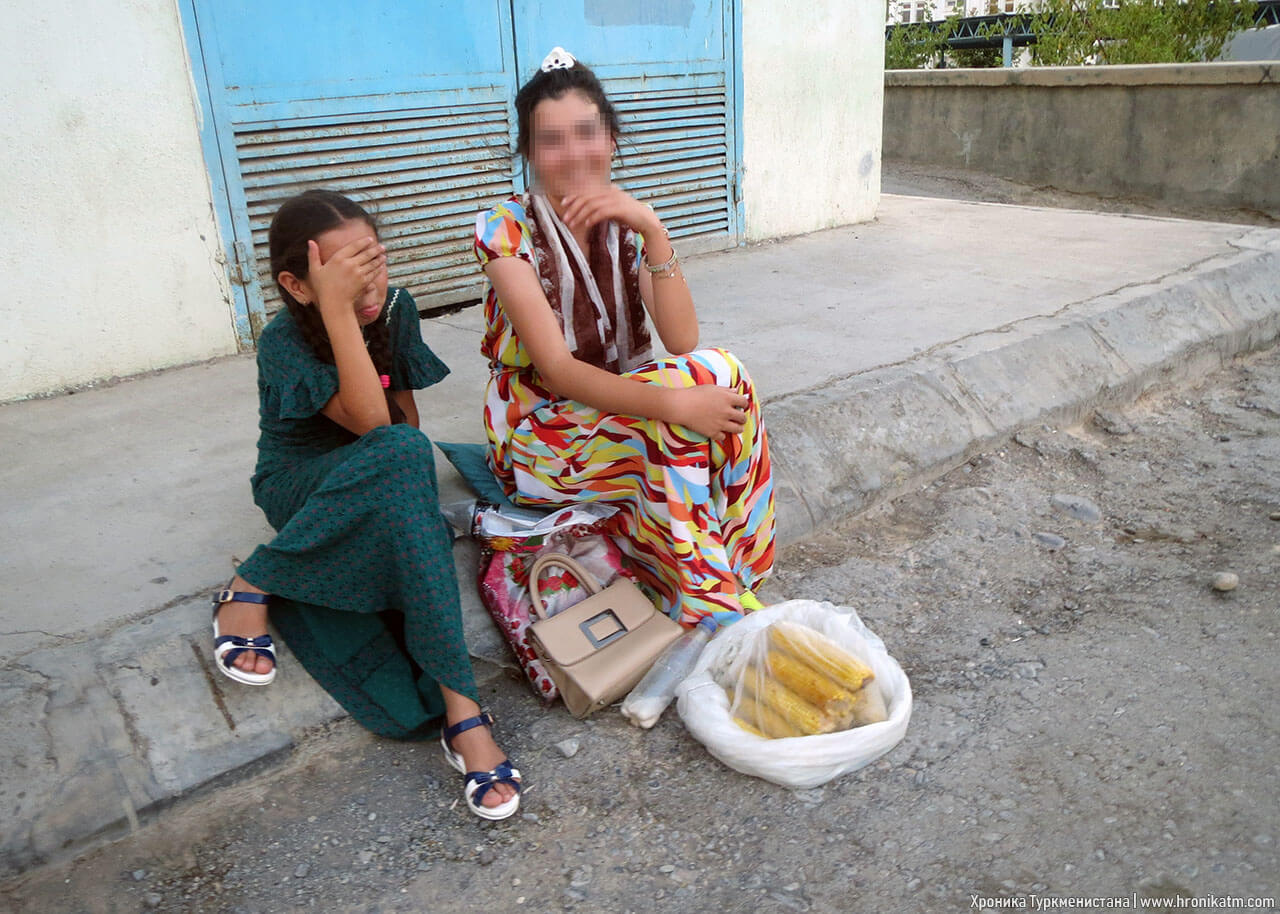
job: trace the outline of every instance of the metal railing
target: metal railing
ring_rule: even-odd
[[[945,42],[947,50],[1000,48],[1003,52],[1002,66],[1012,66],[1012,48],[1028,46],[1037,42],[1037,35],[1032,29],[1035,13],[1016,13],[966,17],[955,20],[940,20],[917,23],[896,23],[885,26],[886,40],[890,40],[896,29],[919,30],[923,29],[936,33],[945,28],[952,29]],[[1258,0],[1254,18],[1254,28],[1280,24],[1280,0]]]

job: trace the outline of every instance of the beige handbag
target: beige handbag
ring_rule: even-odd
[[[536,619],[529,626],[530,642],[574,717],[581,719],[623,697],[635,686],[660,655],[684,631],[679,624],[658,611],[633,582],[621,577],[603,591],[595,577],[567,554],[551,551],[538,557],[529,572],[531,602]],[[570,571],[592,595],[548,618],[536,585],[543,570],[554,565]]]

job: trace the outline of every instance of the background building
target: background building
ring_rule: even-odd
[[[315,0],[303,17],[285,0],[233,4],[216,0],[116,0],[87,6],[74,0],[50,0],[0,36],[2,159],[6,180],[0,189],[1,273],[10,292],[0,309],[7,330],[0,340],[0,402],[250,348],[272,310],[273,288],[262,262],[266,223],[279,200],[305,186],[332,186],[375,204],[390,251],[393,280],[408,284],[423,307],[472,301],[480,283],[468,242],[475,211],[525,185],[512,151],[515,89],[557,44],[596,67],[621,108],[625,133],[618,179],[658,207],[687,253],[870,219],[879,197],[883,31],[877,6],[828,0],[800,8],[775,0],[675,0],[646,4],[601,0],[498,0],[490,4],[443,0],[370,9],[334,0]]]
[[[993,15],[1029,11],[1035,0],[935,0],[888,0],[886,8],[886,24],[909,23],[942,20],[954,15],[965,17]]]

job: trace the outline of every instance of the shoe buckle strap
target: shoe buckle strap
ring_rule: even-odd
[[[247,592],[237,592],[228,588],[218,592],[213,596],[212,601],[215,606],[231,602],[246,602],[267,605],[270,601],[270,595]]]
[[[496,723],[496,719],[488,710],[482,710],[480,715],[465,719],[451,726],[446,727],[444,732],[446,740],[451,743],[454,738],[470,729],[480,726],[492,726]]]

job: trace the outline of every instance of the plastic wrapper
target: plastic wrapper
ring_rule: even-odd
[[[528,508],[509,505],[495,505],[482,499],[470,499],[443,504],[440,509],[442,515],[453,530],[455,538],[482,535],[482,527],[487,527],[486,536],[513,531],[519,532],[534,528],[554,512],[541,508]]]
[[[713,639],[677,692],[679,713],[692,734],[716,757],[736,770],[794,788],[811,788],[865,765],[892,749],[904,737],[912,706],[910,683],[898,663],[852,609],[806,600],[792,600],[748,615]]]
[[[888,720],[888,713],[872,669],[840,644],[806,625],[781,619],[764,628],[762,635],[741,651],[725,685],[730,695],[730,713],[734,721],[750,732],[770,738],[825,734]]]

